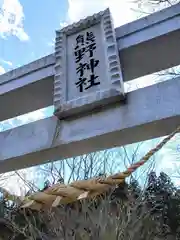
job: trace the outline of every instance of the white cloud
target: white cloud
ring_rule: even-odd
[[[145,13],[146,12],[148,14],[158,11],[162,10],[163,9],[171,6],[180,2],[178,1],[180,0],[160,1],[161,0],[157,1],[141,0],[139,0],[138,6],[139,12]]]
[[[61,28],[63,28],[67,26],[68,24],[68,22],[61,22],[60,25]]]
[[[127,0],[91,0],[87,1],[83,0],[68,0],[69,7],[66,21],[63,24],[65,23],[65,25],[70,24],[98,12],[103,10],[108,7],[109,7],[113,17],[115,27],[122,25],[137,19],[138,18],[148,15],[154,12],[168,7],[172,4],[175,4],[179,2],[179,0],[175,0],[167,1],[163,2],[163,1],[159,4],[155,1],[154,0],[154,4],[148,0],[141,0],[137,1]]]
[[[25,124],[29,122],[33,122],[44,118],[45,116],[44,109],[42,109],[32,112],[29,113],[21,116],[16,117],[18,118],[16,119],[20,121],[24,124]]]
[[[29,190],[33,187],[35,189],[36,189],[37,177],[36,178],[35,168],[31,167],[33,168],[23,169],[16,171],[9,172],[2,174],[0,174],[0,187],[4,188],[12,194],[14,194],[20,196],[24,196],[28,190]],[[39,178],[39,175],[38,176]]]
[[[25,32],[23,24],[24,18],[23,8],[19,1],[17,0],[0,0],[0,36],[4,38],[5,38],[8,36],[13,35],[20,39],[21,41],[25,41],[29,40],[29,37],[27,33]]]
[[[130,10],[133,5],[131,1],[131,3],[126,0],[120,0],[122,1],[116,0],[93,0],[89,1],[79,0],[68,0],[69,4],[68,14],[67,19],[69,23],[77,22],[79,20],[93,14],[105,9],[109,7],[113,17],[115,27],[119,26],[131,21],[135,20],[137,15],[134,11]]]
[[[55,42],[55,38],[54,38],[46,44],[50,47],[54,47]]]
[[[37,110],[20,116],[17,116],[17,117],[2,121],[1,123],[0,121],[0,132],[3,131],[16,127],[33,122],[38,120],[43,119],[46,117],[45,109],[39,109],[41,110]]]
[[[169,176],[174,176],[178,175],[179,177],[180,171],[179,172],[180,166],[180,154],[178,150],[178,146],[180,139],[180,134],[176,134],[160,151],[158,157],[159,155],[158,160],[156,164],[156,170],[159,174],[162,171],[166,172]],[[175,180],[174,178],[173,180]]]
[[[0,74],[1,74],[5,73],[5,69],[1,66],[0,67]]]
[[[27,187],[22,179],[19,178],[15,172],[7,172],[9,173],[1,174],[0,177],[0,187],[2,187],[4,188],[12,194],[19,195],[19,196],[23,196],[27,191]],[[25,175],[25,171],[22,171],[22,170],[20,171],[24,178]],[[26,172],[26,176],[27,174]],[[27,169],[26,171],[27,172]],[[26,181],[26,178],[25,179]]]
[[[11,61],[7,61],[7,60],[0,59],[0,63],[1,62],[9,66],[12,66],[13,65]]]
[[[67,25],[67,24],[71,24],[85,18],[86,17],[103,10],[109,7],[113,18],[114,23],[114,27],[116,27],[120,26],[129,22],[131,22],[147,14],[141,14],[140,12],[132,10],[138,8],[137,4],[133,3],[133,1],[123,0],[93,0],[89,1],[81,0],[68,0],[69,6],[66,21],[60,24],[60,27],[63,27]],[[127,84],[125,84],[125,90],[128,91],[132,91],[137,89],[151,85],[157,82],[157,76],[152,76],[152,73],[151,75],[145,76],[132,81]]]
[[[29,184],[26,183],[31,183],[31,186],[36,186],[37,180],[35,177],[36,175],[36,169],[34,168],[28,168],[26,169],[18,170],[18,175],[14,172],[9,172],[4,174],[0,174],[0,187],[3,187],[11,193],[14,194],[21,196],[25,196],[24,195],[29,189]],[[25,124],[36,121],[42,119],[46,117],[45,109],[40,109],[42,110],[39,110],[10,119],[0,122],[0,132]]]

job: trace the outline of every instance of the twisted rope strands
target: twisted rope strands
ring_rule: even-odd
[[[151,157],[163,147],[176,133],[180,132],[180,125],[177,129],[165,138],[154,148],[149,151],[139,162],[133,164],[122,173],[118,174],[116,174],[107,178],[107,180],[102,180],[100,180],[101,183],[105,183],[110,184],[110,182],[108,180],[111,180],[113,182],[112,180],[116,180],[116,179],[120,180],[120,179],[124,181],[126,177],[127,178],[128,177],[141,166],[145,164],[149,159]]]
[[[24,199],[22,207],[25,208],[30,208],[34,209],[39,210],[45,207],[55,207],[60,204],[64,204],[77,201],[77,200],[89,197],[94,197],[101,194],[109,189],[114,185],[123,183],[126,177],[128,177],[136,170],[141,166],[147,162],[151,156],[152,156],[162,148],[176,133],[180,132],[180,125],[177,129],[168,136],[154,148],[149,151],[139,162],[133,164],[125,171],[121,173],[113,175],[103,179],[101,178],[96,178],[85,180],[76,181],[68,185],[62,184],[56,184],[49,188],[43,192],[39,192],[32,195]]]
[[[65,203],[68,202],[73,202],[77,200],[89,197],[93,197],[98,195],[106,191],[110,188],[111,185],[115,185],[124,182],[126,177],[130,176],[134,171],[148,161],[150,157],[161,149],[177,132],[180,132],[180,127],[178,127],[175,131],[168,136],[160,143],[154,148],[147,153],[140,161],[132,165],[125,171],[123,173],[117,174],[110,176],[103,180],[104,179],[91,179],[84,181],[77,181],[72,183],[68,186],[66,186],[67,188],[66,196],[64,195],[62,190],[62,186],[59,185],[59,190],[57,190],[57,188],[45,192],[40,194],[47,194],[43,196],[45,197],[40,197],[38,202],[38,198],[30,197],[31,201],[31,203],[27,203],[26,207],[31,207],[31,205],[35,204],[35,202],[44,204],[47,197],[46,195],[49,195],[49,200],[52,204],[53,207],[57,206],[66,199]],[[69,191],[69,195],[68,192],[68,188],[70,191],[70,188],[74,190],[74,196],[72,197],[73,194]],[[44,201],[42,201],[42,198],[44,198]],[[64,189],[65,185],[63,185]]]

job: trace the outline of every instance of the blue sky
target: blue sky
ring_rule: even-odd
[[[114,21],[115,27],[119,26],[136,19],[142,15],[130,9],[137,7],[127,1],[128,0],[48,0],[0,0],[0,74],[16,68],[38,59],[46,55],[53,53],[54,49],[54,44],[55,30],[62,28],[63,26],[77,21],[85,17],[108,7],[110,8]],[[6,129],[12,126],[16,126],[20,124],[39,119],[44,117],[44,111],[38,111],[38,112],[18,118],[7,121],[3,124],[3,129]],[[0,132],[2,127],[1,123]]]
[[[118,1],[120,0],[28,0],[0,0],[0,73],[13,69],[42,57],[53,52],[53,40],[55,36],[55,30],[58,29],[64,25],[77,21],[82,18],[109,7],[113,15],[115,26],[121,25],[137,18],[138,14],[130,9],[133,5],[124,0]]]
[[[0,0],[0,7],[4,5],[4,14],[1,10],[0,17],[0,64],[6,71],[12,68],[18,67],[50,53],[53,51],[52,47],[52,40],[55,34],[55,29],[58,29],[60,27],[60,23],[65,20],[68,7],[68,2],[65,0],[37,0],[30,0],[32,1],[23,0],[19,1],[15,0],[5,0],[2,5],[3,0]],[[1,21],[4,21],[4,25],[8,25],[3,29]],[[9,14],[5,13],[9,11]]]
[[[109,7],[113,15],[115,26],[116,27],[136,19],[142,16],[142,13],[132,10],[140,7],[136,4],[132,4],[133,1],[124,0],[118,1],[120,0],[28,0],[0,0],[0,73],[13,69],[42,57],[53,52],[54,49],[53,40],[55,36],[55,30],[61,28],[65,24],[69,24],[94,13]],[[147,12],[153,12],[149,8]],[[146,0],[144,0],[145,4]]]
[[[54,44],[55,30],[59,29],[65,25],[75,22],[85,17],[108,7],[110,8],[114,21],[115,27],[119,26],[132,21],[147,14],[143,14],[133,10],[141,7],[125,0],[28,0],[0,0],[0,75],[10,70],[28,63],[44,56],[50,54],[54,51]],[[6,129],[42,118],[47,117],[47,111],[42,111],[41,111],[9,120],[0,125],[0,131],[5,128]],[[173,147],[169,145],[165,150],[161,152],[161,160],[163,159],[164,163],[169,164],[170,168],[174,167],[174,163],[170,163],[167,154],[172,155],[171,151],[172,151],[180,156],[180,152],[176,152],[177,146],[177,142]],[[152,12],[152,7],[146,7],[144,12]],[[141,88],[143,85],[143,80],[140,84]],[[150,78],[152,82],[152,75]],[[52,110],[48,113],[51,114]]]

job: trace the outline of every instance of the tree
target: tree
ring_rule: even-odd
[[[155,172],[151,171],[148,178],[147,184],[144,190],[133,178],[130,183],[125,183],[121,185],[104,195],[99,196],[96,200],[89,200],[76,202],[72,204],[57,207],[57,208],[41,212],[35,212],[27,210],[23,211],[13,205],[9,206],[5,200],[1,203],[5,211],[1,211],[1,218],[4,220],[2,225],[0,221],[0,228],[4,226],[3,231],[9,233],[8,237],[15,233],[17,237],[16,240],[25,239],[80,239],[130,239],[134,240],[138,238],[139,240],[158,239],[165,239],[172,240],[179,239],[180,235],[180,231],[179,227],[180,221],[180,192],[173,184],[169,176],[162,172],[157,176]]]

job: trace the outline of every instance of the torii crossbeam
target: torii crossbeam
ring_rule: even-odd
[[[132,143],[166,135],[173,131],[180,124],[180,78],[178,78],[133,91],[128,93],[126,103],[114,102],[101,108],[60,120],[58,132],[58,136],[54,137],[59,120],[54,116],[5,131],[0,133],[0,173],[22,168],[42,163],[53,160],[57,160],[79,155],[86,153],[103,149]],[[115,36],[120,58],[123,81],[127,82],[136,78],[178,65],[180,61],[180,51],[179,47],[180,31],[180,5],[178,4],[169,8],[115,29]],[[0,76],[0,121],[32,111],[53,105],[53,93],[55,69],[57,57],[53,54]]]

